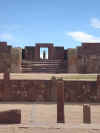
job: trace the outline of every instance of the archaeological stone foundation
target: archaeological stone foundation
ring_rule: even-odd
[[[67,102],[100,102],[100,77],[99,74],[96,81],[75,81],[61,80],[60,84],[59,85],[58,79],[53,78],[49,80],[27,80],[19,79],[21,80],[15,79],[11,79],[10,77],[10,73],[5,72],[3,77],[5,78],[1,79],[0,80],[0,101],[36,101],[38,102],[43,101],[41,102],[48,101],[56,101],[57,99],[57,90],[64,90],[64,101]]]
[[[38,43],[34,46],[25,46],[23,49],[18,47],[19,48],[14,48],[10,45],[7,45],[7,42],[0,42],[0,72],[4,72],[7,68],[10,72],[15,73],[80,73],[84,74],[91,73],[100,73],[100,43],[82,43],[82,46],[76,47],[77,48],[72,48],[64,49],[64,47],[60,46],[54,46],[54,44],[50,43]],[[48,52],[44,51],[45,53],[45,55],[44,58],[41,58],[41,57],[43,53],[40,52],[41,48],[47,48],[48,50]],[[48,56],[48,58],[45,57],[46,56]]]
[[[96,74],[100,73],[100,43],[83,43],[82,46],[75,48],[64,49],[64,47],[58,47],[53,45],[55,44],[47,43],[38,43],[34,46],[27,46],[23,49],[21,48],[14,48],[10,45],[9,44],[8,46],[6,42],[0,42],[0,73],[4,73],[4,78],[0,80],[0,101],[56,101],[57,99],[57,89],[59,89],[59,87],[57,79],[53,78],[49,80],[28,80],[20,79],[22,80],[15,79],[11,79],[10,77],[10,73],[67,73],[83,73],[81,74],[96,73]],[[64,89],[64,101],[67,102],[100,102],[100,76],[98,75],[96,81],[78,81],[80,80],[74,81],[62,80],[62,87],[60,84],[60,88]],[[43,53],[41,53],[41,48],[45,48],[49,51],[43,51]]]

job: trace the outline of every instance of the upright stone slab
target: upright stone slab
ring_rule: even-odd
[[[4,73],[3,85],[4,89],[4,99],[5,101],[9,99],[8,97],[10,96],[9,93],[10,93],[9,90],[10,86],[9,88],[10,82],[10,74],[8,69],[6,69],[6,71]]]
[[[56,77],[53,76],[51,80],[51,84],[50,93],[50,100],[52,101],[56,101],[57,97],[56,86],[56,80],[57,82]]]
[[[91,112],[90,105],[86,104],[84,104],[83,107],[83,123],[85,123],[90,124],[91,122]]]
[[[64,81],[62,79],[58,79],[57,82],[56,86],[57,88],[57,123],[64,123]]]
[[[97,75],[97,79],[96,83],[97,89],[97,99],[100,103],[100,75]]]

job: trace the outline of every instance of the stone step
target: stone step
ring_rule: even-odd
[[[33,64],[35,65],[29,64],[20,65],[23,67],[36,67],[40,66],[43,67],[50,66],[50,67],[54,66],[55,66],[55,67],[60,65],[58,64]]]
[[[41,60],[30,60],[32,61],[27,60],[23,60],[24,64],[26,62],[50,62],[54,61],[52,62],[57,61],[55,62],[59,61],[57,62],[62,61],[64,60],[62,59],[56,59],[52,60],[48,59],[47,60],[43,60],[39,59]]]
[[[26,69],[28,68],[23,68],[22,71],[39,71],[37,70],[44,71],[54,71],[52,70],[57,71],[58,70],[59,71],[64,69],[58,68],[47,68],[49,69],[45,68],[39,68],[41,69],[33,68],[35,69],[30,68]]]
[[[45,69],[50,70],[54,70],[55,69],[56,70],[58,68],[22,68],[22,70],[39,70],[37,69],[43,70],[47,70]]]
[[[25,66],[21,68],[23,69],[57,69],[58,68],[63,69],[65,67],[61,66],[57,65],[59,66],[35,66],[31,67]]]
[[[60,63],[64,61],[62,60],[40,60],[38,61],[23,61],[22,64],[51,64]]]
[[[22,65],[28,65],[41,64],[52,64],[50,65],[55,64],[59,64],[64,62],[35,62],[33,63],[22,63]]]
[[[24,70],[21,72],[26,73],[32,73],[30,72],[39,73],[37,72],[42,73],[56,73],[56,70],[46,70],[42,71],[44,70],[39,70],[27,71]]]
[[[64,71],[64,61],[62,60],[42,60],[36,61],[38,60],[34,61],[23,61],[22,66],[22,72],[26,73],[30,73],[28,72],[33,73],[31,72],[35,73],[39,73],[37,72],[42,73],[60,73]]]
[[[48,67],[44,67],[38,66],[40,67],[22,67],[22,69],[52,69],[63,68],[61,67],[57,67],[51,66],[53,67],[46,66]]]

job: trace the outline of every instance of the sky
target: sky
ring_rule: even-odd
[[[81,45],[82,42],[100,42],[100,0],[0,0],[0,41],[7,41],[9,45],[11,45],[14,47],[35,46],[35,43],[54,43],[55,46],[63,46],[66,48],[74,48]]]

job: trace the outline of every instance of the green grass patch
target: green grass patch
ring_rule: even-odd
[[[91,81],[96,81],[97,77],[97,74],[65,74],[67,75],[62,78],[65,80],[91,80],[89,81],[93,80]]]

